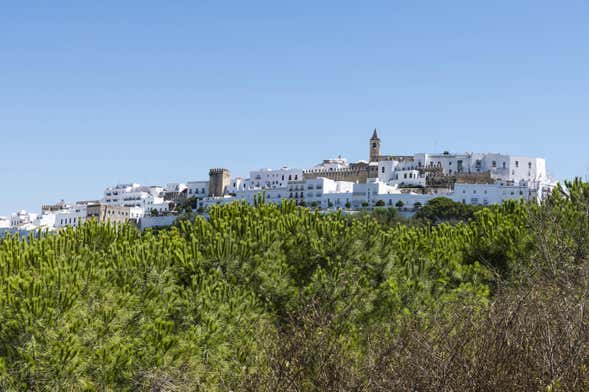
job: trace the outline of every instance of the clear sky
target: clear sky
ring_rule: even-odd
[[[378,128],[384,154],[403,154],[449,150],[453,152],[486,151],[546,157],[549,172],[559,179],[589,174],[589,2],[580,0],[408,1],[223,1],[131,1],[29,1],[1,2],[0,13],[0,216],[21,208],[38,211],[42,203],[100,198],[105,186],[122,182],[161,184],[206,178],[209,167],[227,167],[236,175],[247,175],[249,169],[284,166],[307,167],[339,153],[351,160],[368,158],[368,140],[374,127]]]

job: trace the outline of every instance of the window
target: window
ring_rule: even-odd
[[[531,169],[532,167],[532,163],[530,162],[528,162],[528,168]]]
[[[503,169],[507,168],[506,167],[506,162],[503,162],[502,165]]]
[[[384,173],[385,173],[385,168],[383,165],[381,172]]]
[[[492,167],[495,168],[496,168],[497,164],[496,161],[492,161]]]
[[[515,161],[515,165],[517,169],[519,166],[519,161]]]

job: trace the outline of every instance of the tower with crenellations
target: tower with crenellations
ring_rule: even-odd
[[[227,188],[231,183],[231,179],[229,170],[224,168],[212,168],[209,172],[209,196],[213,197],[216,196],[223,196]]]

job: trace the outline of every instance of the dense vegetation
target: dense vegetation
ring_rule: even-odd
[[[170,230],[140,233],[131,226],[112,227],[89,222],[78,228],[29,239],[7,238],[0,243],[0,390],[149,390],[153,391],[226,390],[302,391],[307,390],[393,390],[446,391],[525,390],[544,391],[589,389],[589,341],[588,322],[589,186],[578,181],[569,185],[569,195],[557,190],[543,206],[512,202],[484,209],[448,212],[442,201],[426,207],[419,217],[409,222],[400,221],[393,211],[381,210],[351,218],[338,213],[324,214],[285,203],[279,206],[234,204],[210,209],[210,219],[183,220]]]

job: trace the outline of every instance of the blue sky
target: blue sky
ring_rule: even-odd
[[[0,2],[0,216],[21,208],[38,211],[42,202],[99,198],[105,186],[125,181],[155,184],[206,178],[209,167],[228,167],[235,175],[247,175],[249,169],[280,166],[305,167],[340,153],[352,160],[366,159],[371,130],[378,127],[385,154],[442,151],[493,151],[546,157],[549,170],[557,179],[589,174],[589,2],[585,1],[342,1],[104,1],[33,1]]]

